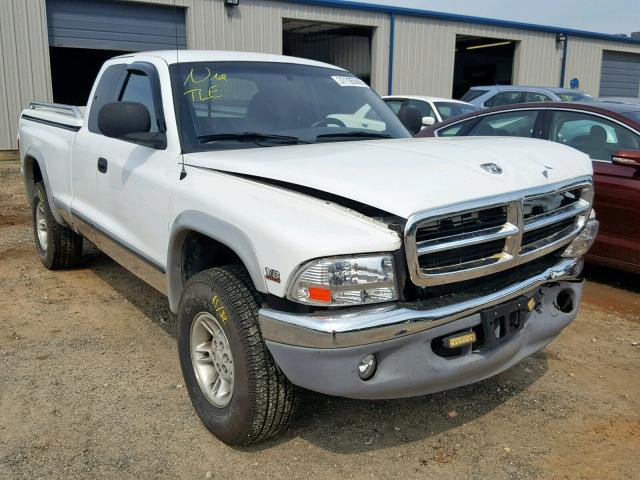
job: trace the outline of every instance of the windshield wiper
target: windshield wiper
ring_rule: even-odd
[[[317,135],[319,136],[315,137],[319,139],[322,138],[342,137],[345,138],[371,138],[388,139],[393,138],[392,136],[387,134],[374,132],[354,131],[350,131],[346,132],[340,132]]]
[[[196,136],[200,143],[205,143],[228,140],[249,141],[254,141],[258,142],[263,141],[274,141],[285,144],[312,143],[298,137],[265,133],[253,132],[239,132],[237,133],[228,133],[204,135]]]

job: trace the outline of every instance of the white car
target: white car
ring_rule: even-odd
[[[179,51],[159,51],[114,57],[102,66],[85,111],[75,106],[35,103],[22,113],[19,125],[19,149],[27,195],[32,207],[35,248],[45,268],[69,268],[81,261],[83,237],[167,296],[171,310],[178,315],[178,357],[193,406],[206,427],[228,444],[250,444],[279,433],[291,419],[298,386],[332,395],[364,399],[408,397],[453,388],[495,375],[548,344],[575,318],[580,300],[582,257],[593,240],[598,222],[592,217],[592,166],[585,153],[551,142],[514,138],[414,139],[378,95],[349,72],[327,64],[283,56],[231,52]],[[366,106],[379,123],[370,128],[338,120]]]
[[[405,95],[394,95],[390,96],[382,96],[383,99],[397,115],[402,107],[412,107],[417,109],[421,113],[423,127],[430,126],[451,118],[478,110],[479,107],[459,100],[425,96]]]

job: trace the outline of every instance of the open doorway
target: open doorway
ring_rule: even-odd
[[[511,85],[513,78],[513,67],[516,42],[512,40],[464,35],[456,35],[456,43],[453,87],[453,98],[460,98],[471,86],[488,85]]]
[[[369,85],[371,82],[371,45],[373,33],[373,28],[353,25],[344,25],[288,19],[283,19],[283,54],[311,59],[337,65],[350,71]]]
[[[101,50],[78,48],[50,47],[50,54],[53,97],[54,102],[75,105],[86,105],[94,81],[103,63],[112,57],[128,53],[120,50]]]

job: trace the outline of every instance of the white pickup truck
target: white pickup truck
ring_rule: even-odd
[[[206,427],[228,444],[249,444],[276,434],[287,425],[294,407],[297,387],[361,400],[415,396],[457,387],[497,374],[549,343],[575,318],[580,300],[582,259],[598,228],[592,209],[592,165],[587,155],[555,143],[518,138],[413,139],[390,108],[358,78],[341,68],[308,60],[281,56],[227,52],[172,51],[143,53],[113,58],[103,65],[85,108],[34,102],[20,117],[19,146],[27,197],[32,204],[35,246],[45,268],[55,269],[73,266],[81,260],[83,237],[168,297],[171,310],[178,315],[178,351],[184,378],[193,405]],[[365,107],[369,113],[357,126],[344,119]]]

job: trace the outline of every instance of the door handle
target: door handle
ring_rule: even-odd
[[[97,168],[100,173],[105,173],[107,172],[108,164],[107,160],[104,158],[101,157],[98,159]]]

